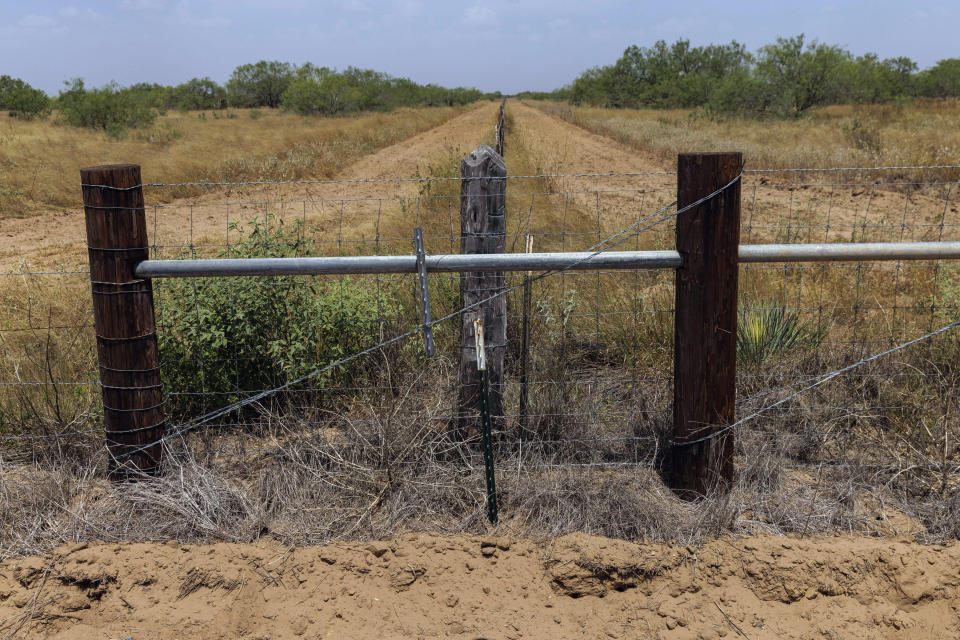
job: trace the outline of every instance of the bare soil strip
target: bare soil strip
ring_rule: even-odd
[[[698,549],[652,544],[636,544],[575,534],[542,543],[505,538],[408,536],[392,541],[294,549],[270,541],[254,545],[80,544],[58,548],[53,554],[0,564],[0,629],[5,637],[70,639],[95,638],[203,639],[386,638],[648,638],[679,639],[739,638],[783,640],[820,637],[879,640],[958,637],[958,567],[960,546],[919,547],[903,541],[841,537],[798,540],[771,536],[740,540],[720,539]]]
[[[960,222],[955,195],[949,200],[913,191],[894,190],[883,184],[897,177],[880,171],[873,177],[876,184],[852,185],[811,183],[816,176],[809,174],[747,174],[742,185],[742,242],[826,242],[960,239],[960,232],[954,225]],[[654,172],[675,170],[675,164],[666,167],[656,154],[643,152],[609,138],[592,133],[520,102],[514,100],[508,106],[528,152],[547,168],[556,173]],[[675,176],[638,175],[630,176],[563,178],[558,190],[584,192],[572,195],[581,209],[611,221],[610,229],[618,222],[624,226],[636,218],[638,197],[625,191],[649,189],[647,202],[669,202],[675,198]],[[946,229],[941,229],[939,223],[945,214]],[[900,238],[900,227],[906,224],[906,232]],[[745,157],[747,168],[752,168],[750,157]],[[716,150],[690,149],[691,152]]]
[[[224,241],[229,215],[234,223],[264,212],[265,205],[247,204],[228,207],[215,204],[230,201],[245,203],[315,200],[385,199],[417,196],[419,185],[415,182],[363,183],[273,185],[247,188],[238,193],[226,195],[219,190],[201,198],[156,209],[148,208],[151,242],[163,244],[183,244],[213,238]],[[425,169],[432,160],[453,150],[468,152],[491,134],[496,114],[496,104],[482,105],[431,130],[362,158],[336,177],[342,180],[408,178]],[[28,218],[0,220],[0,272],[14,271],[23,260],[30,270],[52,269],[62,265],[69,270],[86,268],[85,233],[82,208]],[[318,215],[322,205],[312,205],[307,218]],[[347,221],[352,227],[358,223],[356,219]],[[149,205],[149,187],[145,195]],[[327,205],[327,210],[339,205]],[[377,207],[367,207],[375,212]]]

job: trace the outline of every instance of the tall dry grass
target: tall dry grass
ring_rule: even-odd
[[[90,438],[79,435],[98,424],[100,392],[97,386],[96,349],[94,339],[92,308],[87,277],[69,274],[35,275],[23,274],[15,276],[3,276],[0,285],[0,437],[27,435],[35,440],[26,440],[27,450],[41,457],[53,452],[41,442],[54,434],[67,434],[62,438],[54,438],[61,453]]]
[[[108,483],[104,476],[104,460],[95,450],[74,452],[39,465],[0,465],[0,558],[48,552],[61,543],[101,539],[116,541],[252,542],[265,537],[291,544],[320,544],[338,540],[383,539],[413,531],[484,534],[491,531],[486,521],[483,464],[479,447],[449,442],[441,427],[452,400],[444,388],[456,371],[456,362],[441,358],[430,370],[401,372],[395,381],[402,390],[417,389],[418,393],[368,393],[336,414],[336,424],[325,430],[312,429],[295,414],[258,416],[260,431],[199,434],[169,441],[164,474],[132,483]],[[635,465],[624,468],[579,466],[584,462],[625,457],[624,444],[573,438],[561,445],[533,441],[522,447],[504,437],[495,449],[501,520],[494,533],[541,537],[581,531],[618,538],[697,544],[719,535],[856,533],[867,535],[914,535],[931,542],[957,537],[960,510],[957,489],[942,483],[953,463],[940,451],[944,425],[930,424],[930,438],[871,431],[849,440],[842,433],[824,434],[825,426],[802,414],[769,430],[752,427],[738,430],[738,478],[729,492],[714,492],[690,503],[673,496],[652,467],[658,465],[657,447],[625,445]],[[641,418],[621,425],[624,435],[662,440],[664,420]],[[846,465],[796,466],[812,455],[847,448]],[[620,385],[614,391],[624,403],[638,403],[652,391]],[[572,413],[597,400],[582,396],[563,408]],[[956,393],[955,379],[943,391]]]
[[[22,121],[0,113],[0,218],[19,217],[76,205],[78,197],[77,181],[80,167],[121,162],[141,163],[144,168],[143,179],[148,182],[230,181],[243,180],[282,180],[330,177],[360,157],[441,124],[470,108],[466,107],[403,108],[390,113],[378,113],[338,118],[304,117],[272,109],[233,109],[211,112],[167,112],[148,130],[130,130],[121,138],[113,138],[104,133],[60,124],[55,115],[45,119]],[[156,197],[168,200],[192,194],[189,189],[171,189]]]

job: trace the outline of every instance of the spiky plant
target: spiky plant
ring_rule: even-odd
[[[794,310],[790,310],[778,303],[772,303],[739,310],[737,330],[737,355],[741,363],[752,368],[758,368],[770,357],[783,354],[796,347],[819,344],[819,333]]]

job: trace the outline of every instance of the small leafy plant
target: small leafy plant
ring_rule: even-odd
[[[379,342],[380,327],[379,309],[388,308],[384,293],[349,279],[331,280],[286,276],[223,278],[171,280],[158,290],[159,341],[165,388],[173,393],[168,406],[172,414],[195,414],[245,396],[245,392],[278,387]],[[251,222],[247,229],[235,224],[230,230],[241,235],[240,241],[219,257],[276,257],[309,255],[300,222],[288,227],[272,216]],[[346,382],[362,374],[361,365],[356,362],[312,377],[297,388],[320,389],[329,384]],[[214,403],[205,392],[218,392]],[[316,405],[324,393],[315,391]]]

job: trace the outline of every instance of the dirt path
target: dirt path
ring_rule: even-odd
[[[947,199],[889,189],[883,182],[893,179],[891,175],[877,174],[873,184],[810,184],[813,176],[802,174],[746,174],[742,186],[742,237],[744,242],[828,242],[919,240],[960,240],[960,228],[956,193]],[[676,166],[665,166],[656,154],[643,152],[604,136],[594,134],[518,101],[512,101],[509,106],[526,151],[545,169],[558,173],[649,172],[674,171]],[[621,228],[637,217],[642,195],[646,193],[646,204],[668,202],[675,198],[675,176],[641,176],[565,178],[557,184],[558,190],[571,192],[580,209],[608,220],[610,229]],[[945,213],[946,226],[940,228]]]
[[[657,165],[654,156],[644,156],[607,138],[586,131],[518,101],[510,101],[507,107],[514,123],[507,152],[508,166],[517,153],[524,155],[525,164],[538,173],[557,174],[585,174],[661,172],[671,169]],[[627,226],[652,213],[675,198],[675,178],[671,175],[621,175],[605,176],[592,175],[580,177],[562,177],[549,179],[548,185],[557,195],[551,197],[550,207],[563,212],[554,216],[550,230],[556,232],[558,227],[583,231],[591,227],[604,235]],[[597,237],[585,236],[580,243],[574,237],[568,249],[582,249],[596,241]],[[510,186],[513,193],[532,190],[523,180],[514,180]],[[550,215],[545,210],[542,217]]]
[[[0,629],[5,637],[75,639],[100,638],[203,639],[386,638],[657,638],[666,639],[749,638],[753,640],[825,638],[922,640],[960,637],[958,616],[960,545],[923,547],[900,540],[842,537],[800,540],[778,537],[715,541],[699,548],[630,543],[576,534],[539,543],[502,538],[408,536],[394,541],[293,549],[272,541],[254,545],[102,544],[61,547],[52,554],[0,564]]]
[[[420,187],[416,182],[373,182],[305,185],[301,184],[248,188],[238,193],[228,194],[218,191],[202,197],[156,208],[148,207],[151,242],[164,246],[226,243],[229,222],[244,221],[267,212],[289,216],[306,216],[308,221],[331,227],[345,217],[343,225],[353,232],[366,225],[373,236],[378,201],[415,197]],[[478,143],[491,138],[497,105],[485,104],[433,129],[364,157],[339,174],[336,179],[367,179],[412,178],[418,171],[425,176],[430,164],[470,152]],[[86,261],[83,239],[85,235],[82,209],[77,209],[23,219],[0,220],[0,272],[10,272],[23,260],[31,270],[53,269],[61,264],[68,269],[85,269]],[[149,187],[144,197],[150,202]]]
[[[586,130],[547,114],[520,101],[510,101],[507,106],[515,124],[514,130],[523,136],[522,143],[528,152],[543,159],[544,168],[556,173],[654,172],[672,172],[674,167],[662,165],[653,154],[643,154],[632,148]],[[589,190],[596,187],[599,181],[607,188],[666,187],[676,183],[671,176],[615,176],[600,178],[596,177],[566,178],[563,184],[571,190]]]

